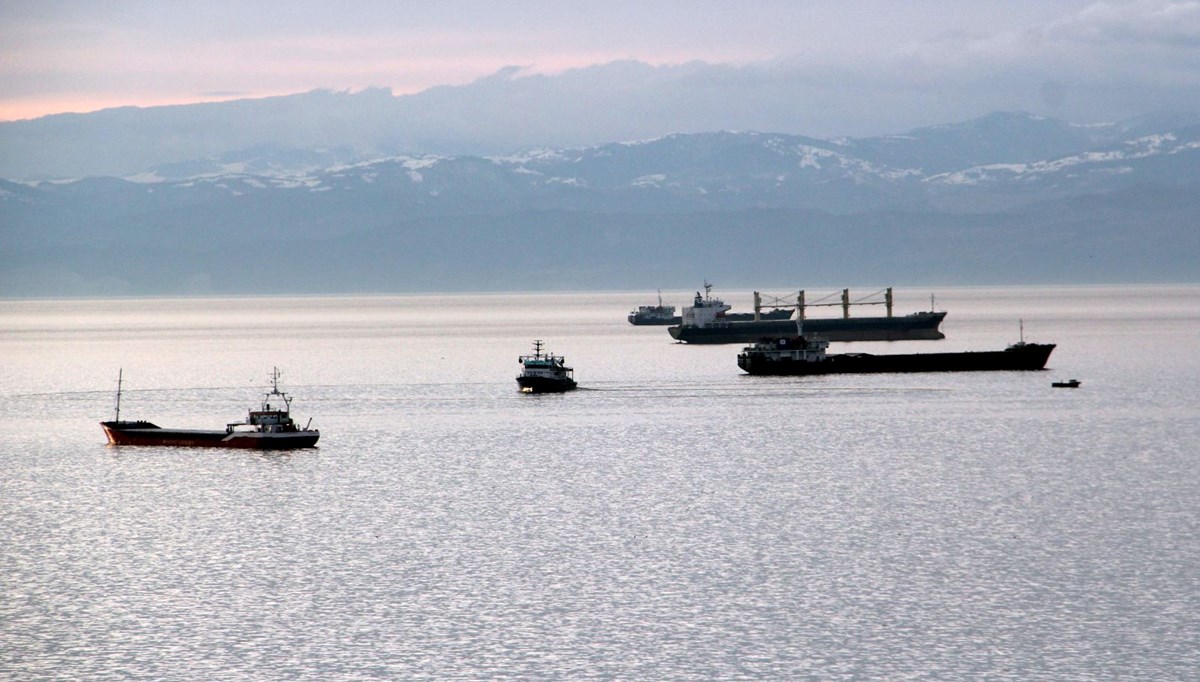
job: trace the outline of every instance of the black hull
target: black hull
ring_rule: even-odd
[[[992,371],[1026,371],[1043,370],[1055,344],[1026,344],[1000,351],[889,355],[849,354],[831,355],[822,361],[810,362],[788,358],[774,359],[764,354],[748,351],[738,355],[738,366],[750,374],[784,376],[840,374],[940,372]]]
[[[577,384],[574,380],[568,379],[556,379],[541,377],[530,377],[522,376],[517,378],[518,383],[521,391],[531,393],[560,393],[572,390],[577,388]]]
[[[802,332],[806,335],[818,336],[829,341],[871,341],[936,340],[946,338],[938,328],[945,317],[946,312],[923,312],[899,317],[823,318],[804,320]],[[794,320],[768,321],[733,322],[717,326],[701,327],[672,326],[667,330],[675,340],[696,344],[752,343],[763,338],[795,336],[798,330]]]
[[[274,432],[262,432],[210,430],[165,429],[144,421],[100,422],[109,443],[113,445],[198,447],[240,449],[285,450],[314,447],[319,438],[319,432],[314,430]]]
[[[636,326],[664,326],[673,325],[677,326],[682,324],[682,316],[676,316],[670,319],[642,317],[631,314],[628,319],[630,323]],[[792,314],[791,310],[774,310],[760,314],[760,321],[788,321]],[[754,322],[754,313],[727,313],[721,319],[730,322]]]

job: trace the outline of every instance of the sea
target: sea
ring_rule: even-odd
[[[947,310],[942,341],[834,344],[830,351],[876,353],[999,349],[1019,340],[1058,344],[1043,372],[752,378],[737,369],[737,347],[675,344],[663,327],[633,327],[626,313],[658,298],[654,291],[369,296],[0,300],[0,679],[30,680],[1192,680],[1200,669],[1200,285],[955,287],[896,292],[896,311]],[[258,405],[276,367],[298,422],[321,430],[318,448],[277,453],[107,445],[98,423],[114,417],[118,375],[122,376],[121,416],[171,427],[222,428]],[[521,395],[514,380],[535,338],[573,365],[580,390],[560,395]],[[751,307],[747,293],[722,297],[740,311]],[[665,302],[686,305],[695,292],[672,291]],[[1075,390],[1050,386],[1068,378],[1082,382]]]

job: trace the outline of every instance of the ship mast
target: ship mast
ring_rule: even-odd
[[[116,405],[114,421],[120,421],[120,404],[122,385],[123,368],[119,368],[118,383],[118,388],[116,396]]]
[[[290,411],[290,407],[291,397],[278,389],[278,380],[280,373],[277,367],[273,367],[272,380],[272,391],[265,396],[263,403],[265,409],[269,409],[269,401],[271,396],[276,395],[280,396],[284,400],[285,406],[285,411]]]

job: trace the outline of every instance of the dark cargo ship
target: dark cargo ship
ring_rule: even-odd
[[[745,348],[738,356],[738,366],[751,375],[805,375],[883,373],[992,371],[1029,371],[1043,369],[1056,344],[1038,344],[1019,342],[999,351],[977,351],[938,353],[877,355],[861,353],[827,354],[828,340],[802,336],[792,336],[764,340]]]
[[[946,338],[939,328],[946,312],[919,312],[901,316],[892,316],[892,290],[887,288],[882,301],[869,302],[887,306],[887,316],[849,317],[850,306],[866,304],[850,302],[848,289],[841,292],[842,300],[837,303],[804,303],[804,292],[800,291],[796,303],[790,305],[795,311],[782,310],[769,314],[761,312],[760,294],[755,292],[755,314],[748,322],[732,319],[724,313],[731,308],[709,294],[710,285],[706,284],[703,298],[697,291],[693,305],[684,309],[681,324],[667,328],[669,333],[677,341],[696,344],[750,343],[762,338],[795,335],[797,322],[802,322],[805,332],[815,334],[829,341],[871,341],[934,340]],[[843,318],[806,318],[806,307],[835,305],[843,307]]]
[[[298,426],[290,416],[291,397],[278,389],[279,371],[275,369],[272,376],[272,390],[266,394],[260,410],[250,410],[246,421],[227,424],[224,430],[167,429],[145,420],[120,420],[121,375],[119,373],[116,414],[114,420],[100,423],[109,443],[113,445],[204,447],[281,450],[313,447],[319,439],[319,430]]]

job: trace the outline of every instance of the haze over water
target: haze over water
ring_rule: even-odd
[[[833,351],[890,353],[998,349],[1018,339],[1059,344],[1045,372],[770,378],[744,376],[736,367],[737,346],[674,345],[663,328],[629,326],[624,315],[654,293],[0,302],[0,675],[12,679],[1150,679],[1188,679],[1200,665],[1200,474],[1195,466],[1200,420],[1200,286],[937,289],[936,308],[948,310],[945,341],[834,345]],[[112,417],[117,370],[124,369],[121,417],[180,427],[219,428],[256,405],[273,366],[280,366],[296,419],[322,429],[318,449],[276,453],[107,446],[97,422]],[[517,359],[536,337],[567,358],[583,391],[530,397],[516,392]],[[897,314],[929,308],[929,291],[897,291]],[[739,311],[749,308],[749,292],[718,292]],[[1078,390],[1052,389],[1051,380],[1081,379]],[[667,292],[665,302],[685,305],[692,292]]]

